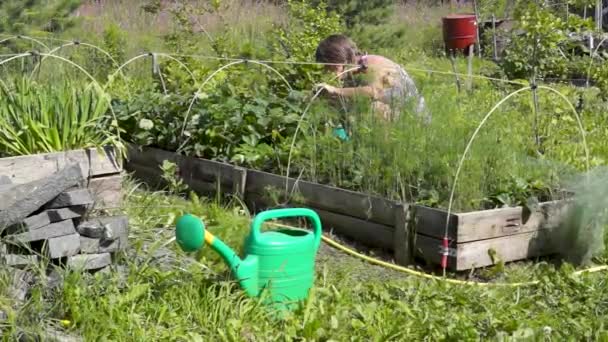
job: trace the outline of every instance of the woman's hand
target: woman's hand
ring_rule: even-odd
[[[339,94],[338,88],[332,86],[325,83],[323,83],[315,85],[315,93],[320,92],[320,91],[325,93],[329,95],[335,95]]]

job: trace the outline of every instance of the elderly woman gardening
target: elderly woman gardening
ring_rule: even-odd
[[[325,93],[331,97],[351,97],[361,95],[371,98],[374,112],[384,120],[391,121],[397,119],[409,101],[413,101],[414,111],[417,115],[422,116],[427,124],[430,119],[430,115],[427,111],[424,98],[419,93],[413,81],[401,66],[382,56],[362,54],[358,51],[356,45],[347,37],[343,35],[331,35],[322,41],[316,49],[316,62],[326,63],[326,69],[336,74],[347,87],[339,88],[324,84],[317,85],[324,88]],[[353,75],[362,74],[367,79],[361,84],[355,83]],[[357,66],[356,71],[344,72]]]

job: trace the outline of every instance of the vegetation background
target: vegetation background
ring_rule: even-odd
[[[578,187],[569,182],[587,168],[605,166],[608,156],[607,100],[608,70],[602,50],[588,52],[568,39],[570,33],[593,32],[594,24],[576,13],[593,12],[592,1],[485,1],[478,6],[482,20],[495,15],[517,19],[499,63],[492,62],[493,50],[487,49],[473,61],[474,79],[465,88],[467,60],[459,56],[452,65],[443,48],[441,17],[451,12],[471,12],[471,3],[458,7],[435,1],[255,1],[251,0],[127,1],[4,0],[0,4],[1,61],[23,51],[52,52],[81,66],[105,89],[87,87],[91,80],[67,62],[35,55],[1,64],[0,131],[0,156],[20,155],[118,141],[118,134],[129,141],[284,174],[290,162],[290,175],[387,197],[437,207],[446,207],[458,161],[479,122],[496,104],[517,89],[534,83],[550,87],[563,95],[544,89],[511,97],[495,111],[473,145],[456,187],[455,209],[460,211],[534,203],[561,197],[564,190]],[[30,336],[62,319],[69,321],[63,329],[96,340],[268,340],[400,340],[551,339],[606,340],[608,289],[603,275],[571,276],[572,266],[539,261],[472,271],[467,278],[500,281],[541,279],[538,287],[461,287],[398,275],[322,249],[315,293],[295,315],[278,324],[252,300],[243,297],[224,276],[225,269],[218,257],[205,251],[195,261],[174,248],[161,246],[171,235],[173,221],[184,211],[202,215],[211,229],[231,245],[238,245],[247,230],[248,218],[237,205],[228,207],[191,195],[188,200],[139,190],[135,185],[126,192],[134,245],[121,266],[106,274],[87,275],[64,273],[62,287],[50,289],[43,271],[27,302],[17,305],[10,299],[9,286],[0,286],[0,309],[9,316],[0,326],[6,340],[25,334]],[[295,63],[312,61],[315,47],[322,37],[341,31],[352,36],[362,50],[384,55],[404,65],[427,100],[434,120],[425,126],[406,110],[400,122],[390,125],[375,121],[364,98],[338,109],[320,99],[311,103],[313,84],[329,80],[318,65]],[[346,124],[352,136],[346,144],[332,136],[330,129],[340,121]],[[274,61],[269,68],[253,63],[238,63],[207,77],[231,61],[224,58]],[[571,242],[575,245],[605,240],[603,228]],[[591,157],[587,161],[578,125],[580,117]],[[571,79],[581,77],[591,82],[576,86]],[[10,275],[2,269],[2,284],[8,284]],[[606,263],[605,251],[593,260]],[[482,35],[486,47],[492,36]],[[301,128],[292,147],[297,126]]]

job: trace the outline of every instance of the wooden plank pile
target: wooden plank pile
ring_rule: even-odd
[[[128,226],[128,219],[124,216],[90,217],[91,211],[95,206],[96,199],[89,187],[79,163],[69,163],[57,172],[43,178],[19,184],[13,183],[8,175],[0,175],[0,256],[0,267],[4,265],[20,268],[39,264],[41,257],[47,257],[53,263],[81,270],[99,270],[111,264],[113,254],[127,248]]]

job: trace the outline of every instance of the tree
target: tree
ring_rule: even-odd
[[[327,4],[327,10],[337,12],[344,20],[347,28],[350,29],[358,25],[375,25],[382,24],[385,19],[390,15],[396,2],[393,0],[369,0],[365,1],[357,0],[325,0],[321,1],[317,0],[312,0],[311,3],[313,6],[317,6],[321,3]]]
[[[24,34],[28,34],[44,32],[55,32],[62,31],[74,25],[74,18],[70,16],[78,7],[82,2],[82,0],[2,0],[0,3],[0,33]]]

